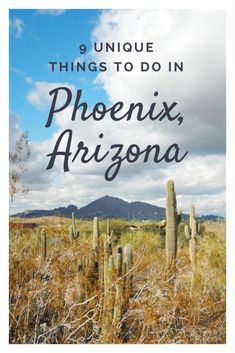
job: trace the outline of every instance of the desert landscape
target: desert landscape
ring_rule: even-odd
[[[33,218],[10,218],[10,299],[10,324],[9,339],[10,343],[29,343],[33,344],[48,343],[72,344],[115,343],[158,344],[183,343],[226,343],[226,257],[225,220],[198,222],[194,205],[190,207],[188,219],[182,219],[181,214],[177,212],[174,184],[171,180],[167,182],[166,219],[161,221],[114,219],[100,219],[95,216],[93,220],[77,219],[74,213],[68,218],[61,215]]]

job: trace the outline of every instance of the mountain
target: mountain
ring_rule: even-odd
[[[70,218],[73,211],[76,215],[78,211],[78,210],[77,206],[73,205],[69,205],[68,207],[62,207],[56,208],[52,210],[27,210],[23,212],[18,213],[10,216],[13,217],[20,217],[25,218],[23,217],[29,218],[42,217],[63,215]]]
[[[147,203],[141,202],[128,202],[116,197],[105,196],[99,199],[98,199],[79,209],[75,205],[70,205],[67,207],[62,207],[56,208],[52,210],[31,210],[19,213],[11,216],[16,217],[24,217],[31,218],[35,217],[52,216],[60,214],[70,218],[73,211],[76,214],[77,218],[85,218],[90,219],[96,216],[103,218],[114,218],[137,219],[141,220],[148,219],[159,220],[165,218],[165,209],[160,207],[155,206]]]
[[[160,220],[165,219],[165,208],[160,207],[156,206],[143,202],[136,201],[134,202],[128,202],[116,197],[105,196],[98,199],[79,209],[74,205],[70,205],[67,207],[62,207],[56,208],[52,210],[32,210],[19,213],[11,216],[14,217],[25,217],[29,218],[49,216],[62,215],[66,217],[71,217],[73,211],[78,218],[91,219],[97,216],[101,218],[118,218],[144,220],[146,219],[151,220]],[[216,220],[221,217],[210,215],[202,216],[197,218],[203,221],[204,220]],[[188,215],[183,215],[183,219],[187,219]]]
[[[118,198],[106,196],[92,202],[86,206],[79,209],[76,215],[80,218],[92,218],[96,216],[103,218],[115,218],[138,219],[152,219],[157,220],[161,219],[165,217],[165,209],[160,207],[154,206],[147,203],[141,202],[128,202]]]

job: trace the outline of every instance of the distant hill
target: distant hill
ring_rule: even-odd
[[[79,218],[92,218],[96,216],[103,218],[117,218],[136,219],[140,220],[147,219],[159,220],[165,218],[165,209],[160,207],[154,206],[147,203],[141,202],[128,202],[118,198],[106,196],[92,202],[86,206],[79,209],[77,213]]]
[[[76,215],[78,210],[77,206],[71,205],[67,206],[69,207],[61,207],[50,210],[40,210],[34,209],[36,210],[28,210],[12,215],[12,217],[23,217],[32,218],[41,217],[54,216],[63,215],[66,217],[71,217],[72,212],[74,212]]]
[[[116,197],[105,196],[92,202],[85,206],[78,209],[76,205],[70,205],[67,207],[62,207],[56,208],[52,210],[31,210],[15,214],[14,217],[25,217],[29,218],[62,215],[66,217],[71,217],[73,211],[78,218],[91,219],[96,216],[103,218],[118,218],[142,220],[160,220],[165,219],[165,208],[160,207],[156,206],[143,202],[138,201],[132,202],[128,202]],[[198,217],[204,220],[217,220],[219,216],[208,215],[210,216],[206,216]],[[183,218],[187,218],[187,215],[183,215]]]

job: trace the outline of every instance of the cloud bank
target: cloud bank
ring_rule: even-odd
[[[110,67],[114,61],[131,61],[137,68],[141,61],[160,62],[163,68],[158,72],[140,72],[136,69],[131,72],[118,72],[108,70],[98,74],[93,84],[94,88],[99,87],[104,90],[111,104],[121,100],[126,106],[132,102],[143,102],[146,107],[154,101],[153,92],[158,90],[157,104],[161,105],[161,101],[176,102],[185,120],[181,126],[171,122],[162,123],[149,121],[139,122],[135,120],[115,122],[107,117],[98,123],[90,119],[83,123],[79,118],[74,122],[70,121],[72,106],[56,115],[56,124],[57,130],[48,141],[31,143],[32,156],[24,182],[32,190],[18,199],[16,210],[25,209],[26,204],[32,208],[48,208],[75,203],[78,207],[107,194],[123,198],[130,201],[139,200],[149,202],[159,206],[165,206],[165,183],[168,178],[174,178],[180,208],[186,212],[192,201],[200,214],[225,214],[225,132],[226,128],[225,119],[225,20],[223,12],[215,10],[202,11],[196,10],[145,11],[141,10],[106,10],[101,13],[99,20],[92,33],[92,42],[154,42],[157,50],[153,53],[91,53],[97,62],[105,61]],[[81,140],[92,149],[100,142],[98,136],[103,132],[102,149],[108,149],[112,143],[122,143],[127,146],[135,142],[143,148],[149,144],[159,144],[164,148],[175,141],[185,150],[189,150],[189,156],[180,164],[152,163],[143,164],[141,160],[134,164],[123,163],[118,177],[111,183],[104,180],[104,172],[109,163],[108,159],[99,164],[92,162],[85,165],[78,162],[71,165],[71,171],[67,173],[62,172],[62,161],[59,157],[53,170],[45,171],[48,160],[45,156],[51,152],[60,133],[67,128],[73,128],[72,150],[76,152],[76,145]],[[67,83],[54,83],[35,81],[27,96],[28,101],[38,110],[44,112],[46,123],[46,112],[50,105],[49,91],[59,85],[65,85],[75,92],[75,85]],[[184,72],[167,72],[165,65],[169,61],[184,62]],[[83,92],[84,101],[87,93]]]

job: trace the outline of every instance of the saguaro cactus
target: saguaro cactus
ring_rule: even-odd
[[[101,271],[101,269],[102,265],[99,266],[100,249],[99,248],[100,243],[99,236],[100,238],[99,229],[99,222],[98,217],[95,217],[93,221],[93,229],[92,248],[91,261],[92,275],[95,283],[96,281],[96,284],[101,276],[102,269]]]
[[[114,285],[115,275],[115,269],[114,264],[113,257],[111,254],[108,258],[108,263],[106,269],[104,281],[104,298],[103,307],[102,328],[102,334],[104,338],[104,340],[108,342],[111,339],[112,335],[111,327],[113,318],[113,314],[115,301],[115,289]]]
[[[124,254],[123,258],[124,266],[124,276],[125,274],[124,281],[124,293],[125,303],[128,304],[130,296],[131,296],[133,288],[133,274],[129,273],[131,269],[133,266],[133,249],[131,245],[132,244],[126,244],[124,248]]]
[[[92,248],[95,254],[98,255],[99,247],[99,222],[98,217],[94,217],[93,224],[93,237]]]
[[[91,254],[85,256],[78,261],[78,282],[77,287],[79,304],[90,298],[96,301],[99,306],[102,310],[97,312],[96,320],[101,323],[101,332],[104,342],[109,343],[113,342],[117,343],[120,339],[120,334],[123,327],[121,324],[123,312],[128,309],[129,298],[132,293],[132,289],[133,275],[131,271],[133,264],[133,250],[131,245],[127,244],[123,250],[121,246],[117,246],[116,251],[116,256],[113,255],[113,248],[109,237],[110,229],[110,225],[108,221],[107,226],[107,236],[104,242],[104,250],[100,249],[99,228],[98,218],[95,216],[93,226],[93,233]]]
[[[39,247],[41,243],[41,229],[43,229],[39,226],[38,226],[36,234],[36,246]]]
[[[104,281],[104,289],[107,288],[108,275],[109,261],[110,256],[112,256],[112,251],[111,244],[107,241],[105,241],[104,244],[104,277],[103,275]]]
[[[40,243],[41,247],[41,260],[43,264],[46,260],[47,256],[47,236],[45,228],[42,228],[41,231],[41,239]]]
[[[107,224],[106,235],[106,239],[112,248],[113,229],[112,231],[110,228],[110,221],[111,220],[107,219]]]
[[[189,240],[190,254],[190,259],[192,264],[194,264],[195,260],[196,252],[196,242],[197,230],[198,226],[195,217],[195,209],[194,205],[191,205],[190,209],[189,218],[189,225],[185,225],[185,227],[184,229],[186,238]]]
[[[167,195],[166,216],[166,251],[167,263],[170,264],[175,261],[177,253],[177,229],[179,221],[179,217],[177,211],[177,206],[176,197],[173,180],[168,180],[167,183]]]
[[[117,336],[120,332],[120,329],[119,324],[121,320],[123,311],[123,307],[124,295],[123,297],[124,292],[124,288],[123,267],[123,253],[122,248],[123,247],[119,246],[117,248],[116,260],[117,280],[115,288],[116,286],[115,302],[113,316],[113,325],[114,329],[116,327],[118,331],[116,334]]]
[[[85,256],[80,260],[78,262],[78,288],[77,286],[78,292],[78,302],[80,303],[82,302],[86,299],[88,295],[87,290],[87,283],[86,272],[89,265],[88,260],[89,259]]]
[[[107,239],[109,239],[110,235],[110,221],[111,220],[107,219],[107,229],[106,233],[107,235]]]
[[[116,263],[117,273],[118,277],[122,276],[122,275],[123,269],[122,271],[123,263],[123,254],[122,247],[120,246],[118,246],[117,249]]]
[[[73,211],[72,214],[72,224],[70,226],[69,231],[69,235],[71,240],[75,239],[79,237],[79,231],[76,230],[76,226],[75,215]]]

